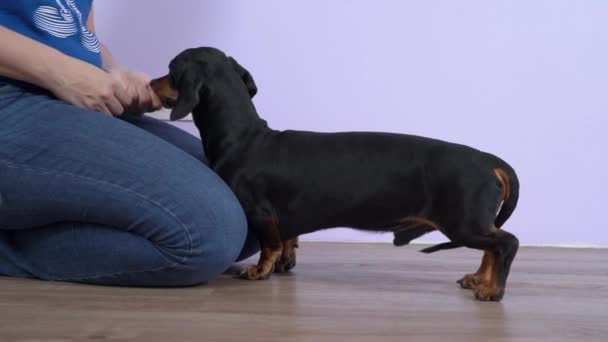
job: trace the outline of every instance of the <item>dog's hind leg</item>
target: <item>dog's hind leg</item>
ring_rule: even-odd
[[[481,284],[489,284],[491,281],[493,273],[494,261],[494,254],[489,250],[485,250],[482,260],[477,272],[465,275],[464,277],[457,281],[460,286],[465,289],[477,290]]]
[[[473,289],[477,299],[483,301],[499,301],[503,298],[508,275],[519,246],[519,240],[513,235],[505,231],[494,228],[489,234],[481,236],[476,236],[464,237],[459,242],[467,247],[484,250],[484,256],[478,271],[471,275],[467,275],[460,282],[462,287]]]
[[[435,223],[430,220],[420,217],[406,217],[399,222],[393,230],[394,236],[393,244],[396,246],[401,246],[409,244],[413,240],[418,238],[428,233],[440,229]]]
[[[503,230],[498,230],[494,233],[495,245],[490,252],[494,256],[487,262],[494,265],[487,271],[490,275],[490,281],[481,283],[474,291],[476,298],[483,301],[500,301],[504,295],[507,280],[511,266],[519,247],[519,242],[517,238],[510,233]]]
[[[409,244],[413,240],[418,238],[430,232],[435,230],[435,228],[427,225],[420,225],[416,224],[396,229],[394,232],[394,237],[393,244],[396,246],[401,246]]]
[[[297,237],[289,240],[282,240],[282,247],[283,245],[281,257],[275,262],[274,271],[276,273],[284,273],[289,271],[295,267],[296,263],[296,253],[295,249],[299,247],[298,239]]]

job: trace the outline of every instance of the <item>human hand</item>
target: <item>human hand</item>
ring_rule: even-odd
[[[162,106],[156,94],[151,89],[145,75],[132,72],[122,69],[108,72],[82,61],[70,59],[61,67],[53,68],[43,86],[51,91],[54,95],[63,100],[78,107],[96,111],[113,116],[118,116],[127,111],[137,114],[158,109]]]
[[[154,111],[160,109],[162,105],[160,100],[150,86],[150,78],[143,73],[131,71],[126,69],[119,68],[110,71],[109,73],[112,78],[121,85],[121,88],[125,90],[124,98],[121,102],[126,112],[139,115],[148,112]]]
[[[54,95],[63,100],[78,107],[97,111],[112,116],[121,115],[125,110],[123,103],[127,103],[126,91],[123,84],[106,72],[88,63],[77,60],[70,60],[62,67],[54,68],[46,83],[44,86],[51,91]]]

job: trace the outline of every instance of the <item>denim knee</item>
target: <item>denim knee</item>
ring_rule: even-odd
[[[178,286],[188,286],[204,283],[223,272],[236,261],[240,254],[247,236],[247,222],[244,212],[236,198],[223,198],[218,200],[219,204],[200,209],[200,220],[194,222],[200,222],[201,226],[213,225],[213,229],[201,230],[199,238],[193,239],[191,248],[192,252],[190,256],[167,270],[165,275],[169,285]],[[214,218],[209,223],[209,217]]]

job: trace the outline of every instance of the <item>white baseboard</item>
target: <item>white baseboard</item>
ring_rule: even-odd
[[[608,245],[601,245],[581,243],[563,244],[529,244],[521,243],[519,247],[538,248],[557,248],[580,249],[608,249]],[[367,241],[361,240],[335,240],[319,239],[312,237],[314,238],[301,238],[301,241],[306,242],[331,243],[341,243],[364,244],[388,244],[392,245],[392,242],[385,241],[371,240]],[[439,241],[428,241],[422,240],[420,241],[413,241],[409,244],[414,245],[432,245],[447,242],[447,240]]]
[[[168,109],[163,108],[159,110],[151,113],[147,113],[146,116],[152,117],[161,120],[169,120],[170,116],[170,110]],[[190,113],[189,115],[178,121],[192,121],[192,117]]]

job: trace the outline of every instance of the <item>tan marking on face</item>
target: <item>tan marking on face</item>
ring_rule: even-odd
[[[177,100],[178,96],[178,92],[172,86],[168,75],[155,79],[150,82],[150,85],[152,89],[160,99],[164,107],[168,108],[172,108],[175,104]]]

